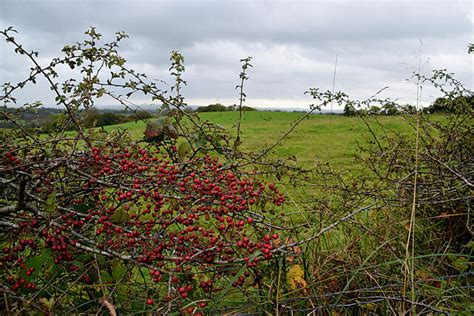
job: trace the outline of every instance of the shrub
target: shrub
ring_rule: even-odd
[[[20,128],[1,134],[0,160],[2,187],[0,191],[1,239],[1,281],[6,287],[7,300],[0,303],[3,310],[18,311],[37,309],[41,312],[85,312],[93,310],[99,301],[104,307],[127,311],[157,310],[170,312],[183,309],[204,310],[207,303],[217,304],[231,287],[238,287],[262,276],[263,267],[278,251],[273,243],[280,237],[265,216],[284,202],[284,197],[275,185],[245,169],[223,164],[222,160],[235,160],[236,152],[232,151],[227,131],[210,123],[201,123],[193,114],[186,111],[180,95],[167,97],[143,76],[125,68],[125,60],[114,50],[126,35],[118,33],[115,41],[97,47],[101,37],[93,27],[86,33],[90,39],[63,49],[65,56],[54,60],[46,69],[37,68],[28,80],[32,81],[41,74],[51,81],[50,71],[64,63],[74,70],[78,65],[85,64],[87,76],[79,84],[66,80],[61,89],[52,84],[57,103],[65,108],[64,116],[57,120],[51,134],[40,137]],[[110,133],[85,128],[118,123],[121,116],[110,113],[99,113],[93,106],[95,99],[114,93],[107,90],[108,85],[114,89],[121,88],[129,94],[142,93],[162,102],[165,108],[154,125],[145,131],[146,143],[138,144],[125,133],[114,131]],[[173,51],[171,69],[176,78],[176,88],[181,84],[182,56]],[[12,29],[0,33],[35,64],[37,54],[27,52],[10,36]],[[13,93],[23,87],[6,85],[2,101],[14,103]],[[104,64],[111,78],[99,81],[95,66],[101,69]],[[18,122],[16,117],[6,116],[13,125]],[[75,131],[73,135],[65,133],[71,125]],[[143,118],[142,112],[137,112],[137,118]]]

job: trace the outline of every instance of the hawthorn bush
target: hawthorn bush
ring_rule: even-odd
[[[31,152],[37,148],[29,147],[30,155],[23,157],[13,148],[2,156],[3,177],[6,181],[15,179],[19,173],[25,175],[17,187],[12,180],[8,185],[9,196],[19,196],[16,206],[2,208],[2,213],[16,212],[15,221],[9,222],[8,233],[9,238],[3,241],[2,265],[4,282],[10,285],[12,291],[23,293],[40,290],[52,282],[44,268],[54,269],[61,283],[74,283],[74,291],[80,291],[92,284],[105,281],[96,278],[109,273],[117,284],[129,284],[133,275],[127,275],[127,264],[143,267],[153,285],[154,290],[134,289],[135,305],[142,303],[161,306],[187,298],[204,305],[210,295],[224,284],[221,279],[236,273],[233,267],[245,267],[246,273],[239,275],[232,285],[243,285],[253,269],[261,269],[260,261],[272,258],[273,241],[279,238],[278,234],[261,224],[261,208],[279,205],[285,200],[272,183],[266,184],[233,173],[209,155],[189,160],[185,163],[175,163],[159,150],[104,141],[66,157],[45,157],[41,160]],[[109,267],[103,266],[98,257],[118,259]],[[95,298],[93,291],[88,299]]]
[[[107,310],[173,312],[181,310],[198,315],[218,294],[222,296],[230,289],[226,286],[239,287],[253,279],[256,283],[265,270],[262,266],[280,250],[273,246],[279,235],[274,231],[279,228],[264,216],[267,212],[280,206],[286,200],[274,184],[259,180],[251,170],[237,168],[235,162],[237,152],[230,149],[228,133],[208,122],[200,122],[197,117],[187,112],[179,88],[185,83],[180,77],[184,70],[182,55],[173,51],[171,71],[176,79],[175,96],[168,96],[153,83],[145,83],[146,76],[125,68],[125,60],[114,50],[126,35],[118,33],[115,41],[97,47],[101,35],[92,28],[85,33],[90,37],[82,43],[64,47],[64,57],[55,59],[45,68],[37,64],[38,53],[25,51],[12,36],[13,28],[1,32],[19,53],[27,56],[34,65],[27,80],[17,85],[5,84],[2,99],[5,103],[14,102],[13,93],[27,84],[34,83],[38,75],[44,76],[50,83],[58,104],[64,106],[66,114],[63,123],[56,132],[45,135],[28,132],[12,114],[1,112],[4,117],[15,124],[15,129],[3,130],[0,164],[2,173],[2,238],[1,273],[2,290],[13,300],[4,302],[3,309],[20,313],[35,308],[43,312],[83,312],[96,307],[98,300]],[[134,142],[123,132],[105,133],[86,129],[81,124],[81,114],[93,108],[94,100],[106,95],[125,104],[126,99],[116,92],[124,89],[128,97],[136,93],[150,94],[168,109],[157,121],[149,123],[141,143]],[[67,79],[61,86],[53,80],[59,76],[55,69],[62,65],[79,70],[84,79],[77,84],[74,79]],[[101,69],[108,69],[111,77],[102,81]],[[76,133],[65,133],[72,126]]]

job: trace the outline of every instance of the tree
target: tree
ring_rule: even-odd
[[[225,106],[219,103],[215,103],[217,104],[211,104],[207,106],[202,107],[198,107],[196,110],[198,112],[221,112],[228,111],[228,108]]]
[[[382,109],[378,106],[371,106],[368,111],[368,114],[371,115],[379,115],[381,110]]]
[[[415,106],[414,105],[406,104],[401,107],[401,109],[404,113],[411,114],[415,114],[417,111]]]
[[[440,97],[435,100],[431,106],[426,109],[431,113],[454,113],[461,112],[468,108],[474,108],[474,97],[471,95],[462,96],[459,96],[455,98]]]
[[[249,106],[242,106],[242,111],[246,112],[253,111],[257,111],[257,109]]]
[[[348,104],[347,103],[344,107],[343,114],[346,116],[353,116],[357,115],[357,111],[356,110],[352,105]]]
[[[385,115],[395,115],[399,114],[399,111],[396,104],[392,102],[386,102],[382,107],[382,111],[384,114]]]
[[[84,127],[91,127],[100,126],[102,125],[98,125],[100,114],[97,108],[93,107],[90,107],[83,112],[82,117],[82,123]]]

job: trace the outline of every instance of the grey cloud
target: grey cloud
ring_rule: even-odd
[[[467,55],[467,45],[472,39],[472,4],[468,1],[296,1],[75,1],[6,1],[0,3],[0,27],[13,25],[21,32],[19,36],[26,46],[39,50],[45,58],[57,55],[63,45],[81,40],[83,31],[93,24],[107,38],[112,38],[114,31],[124,30],[132,37],[122,45],[121,52],[133,66],[155,78],[168,79],[167,74],[169,52],[174,49],[182,51],[186,59],[188,87],[184,91],[190,99],[234,98],[239,69],[239,59],[251,55],[255,66],[250,72],[251,78],[248,84],[249,103],[254,98],[304,99],[303,92],[312,85],[330,89],[335,55],[339,57],[337,86],[357,97],[364,97],[384,86],[396,83],[411,75],[410,66],[416,65],[420,49],[424,59],[431,57],[427,68],[448,68],[455,72],[461,80],[472,86],[472,56]],[[1,43],[0,79],[19,79],[26,63],[10,56],[9,48]],[[403,93],[402,89],[396,88],[396,93]]]

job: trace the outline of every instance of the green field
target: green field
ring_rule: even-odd
[[[358,144],[365,144],[370,134],[362,119],[358,117],[349,117],[337,115],[327,115],[313,114],[305,118],[289,136],[285,138],[281,145],[273,149],[272,156],[278,158],[284,159],[295,156],[298,162],[306,166],[310,166],[316,161],[328,162],[334,167],[349,170],[357,167],[353,161],[359,151]],[[293,122],[302,116],[302,113],[278,112],[247,112],[243,114],[242,127],[242,134],[243,148],[249,151],[256,152],[272,144],[280,138],[284,132],[291,128]],[[409,133],[411,128],[406,120],[401,116],[380,116],[376,118],[379,124],[373,124],[372,128],[380,132],[382,128],[389,133]],[[214,112],[200,114],[201,119],[210,121],[228,128],[231,132],[236,133],[235,123],[238,119],[238,112]],[[133,138],[140,139],[145,128],[145,123],[140,121],[105,127],[107,131],[121,127],[127,129]]]

